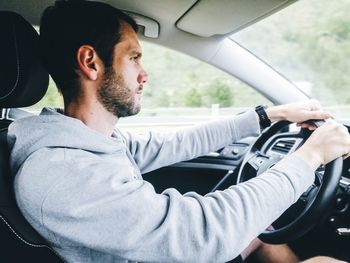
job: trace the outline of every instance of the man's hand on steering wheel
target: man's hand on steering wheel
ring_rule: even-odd
[[[303,102],[298,102],[275,106],[267,108],[266,111],[267,115],[272,122],[284,120],[288,120],[288,121],[297,123],[297,127],[298,126],[312,130],[317,129],[313,124],[304,122],[311,119],[318,120],[322,120],[330,118],[332,116],[328,112],[324,112],[320,104],[317,100],[311,99]]]
[[[314,131],[317,127],[311,122],[306,122],[311,119],[316,120],[328,120],[320,128],[315,131],[300,149],[298,149],[295,153],[309,163],[315,171],[321,164],[326,164],[340,156],[347,158],[350,154],[350,137],[347,129],[342,125],[334,121],[329,119],[331,116],[328,112],[324,112],[320,104],[317,100],[312,99],[304,102],[298,102],[271,107],[266,110],[267,115],[272,122],[276,121],[287,120],[291,122],[295,122],[302,128],[307,128]]]
[[[276,122],[269,128],[265,130],[250,148],[245,157],[240,168],[237,179],[237,184],[246,181],[261,174],[281,160],[282,156],[278,157],[266,153],[270,146],[280,138],[285,140],[289,138],[299,142],[295,149],[288,154],[297,156],[305,161],[315,171],[322,164],[327,164],[324,168],[323,176],[319,175],[315,176],[315,182],[300,198],[297,211],[292,207],[286,210],[284,214],[277,221],[277,227],[273,230],[267,230],[260,234],[259,238],[265,242],[275,244],[284,243],[297,238],[301,236],[311,229],[333,204],[333,199],[337,190],[341,176],[342,168],[342,161],[340,157],[348,157],[350,150],[350,136],[347,129],[342,125],[331,119],[329,113],[322,111],[320,104],[315,100],[311,100],[304,102],[300,102],[277,106],[266,109],[266,113],[272,122]],[[288,126],[292,122],[299,123],[300,127],[315,131],[311,134],[308,132],[280,132],[284,127]],[[321,127],[319,124],[326,120]],[[308,122],[311,118],[312,122]]]
[[[347,129],[342,125],[333,120],[330,119],[325,122],[325,124],[315,130],[304,144],[294,153],[301,157],[309,163],[315,171],[321,164],[326,164],[335,159],[342,156],[346,159],[349,155],[350,149],[350,136]]]

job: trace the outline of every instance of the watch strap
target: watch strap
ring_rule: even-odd
[[[270,126],[271,124],[271,120],[269,119],[265,109],[268,107],[263,105],[262,105],[258,105],[260,106],[255,107],[255,110],[258,116],[259,120],[259,122],[261,130],[262,130]]]

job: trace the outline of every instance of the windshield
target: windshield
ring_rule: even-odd
[[[306,1],[298,1],[285,9],[231,36],[232,39],[248,49],[271,65],[289,79],[298,87],[312,97],[317,98],[337,118],[349,118],[347,111],[350,107],[350,74],[348,73],[350,66],[350,4],[349,0],[330,1],[326,0],[310,0]]]

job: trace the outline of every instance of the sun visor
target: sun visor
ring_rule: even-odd
[[[218,0],[220,1],[212,0],[199,0],[179,19],[176,25],[179,29],[192,34],[204,37],[209,37],[215,35],[222,35],[234,33],[247,26],[258,21],[263,18],[270,15],[296,1],[297,0]]]

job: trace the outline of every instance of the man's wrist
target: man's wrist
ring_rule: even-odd
[[[272,122],[284,120],[286,119],[285,114],[286,116],[285,111],[283,105],[278,105],[280,106],[273,106],[269,107],[266,109],[266,113],[268,117],[271,121]]]
[[[306,146],[303,146],[293,153],[293,154],[298,156],[308,163],[314,171],[322,164],[322,159],[318,153],[312,150],[307,149]]]

